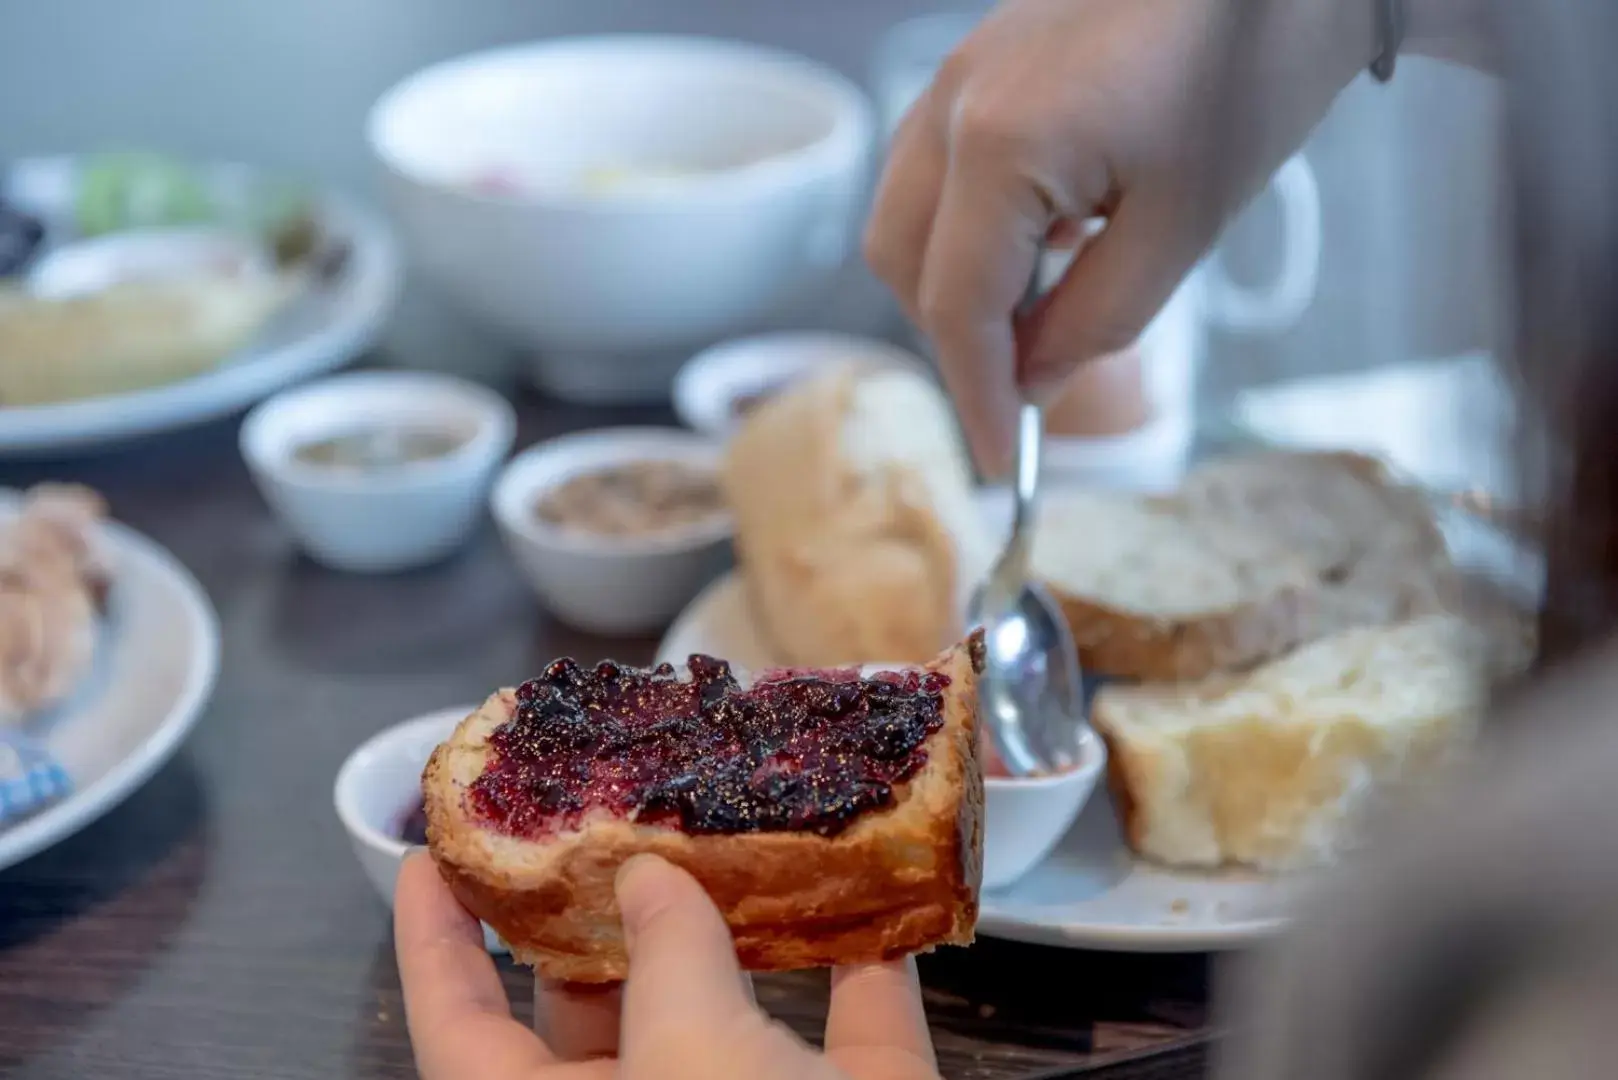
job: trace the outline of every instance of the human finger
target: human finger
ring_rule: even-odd
[[[936,1059],[924,1011],[914,959],[837,968],[832,971],[830,1002],[824,1041],[826,1053],[839,1061],[846,1056],[877,1054],[893,1058],[910,1058],[929,1069],[936,1068]]]
[[[972,153],[952,154],[928,245],[920,288],[920,322],[937,355],[941,372],[954,398],[975,458],[987,474],[1000,475],[1008,468],[1019,397],[1013,317],[1034,272],[1040,241],[1054,216],[1040,193]]]
[[[568,984],[536,979],[534,1008],[535,1031],[556,1057],[567,1062],[616,1057],[619,1045],[621,985]]]
[[[865,258],[872,271],[890,288],[911,321],[919,321],[919,287],[926,250],[947,163],[947,147],[941,126],[936,119],[931,94],[924,94],[904,117],[894,134],[886,165],[876,191],[863,242]]]
[[[616,888],[631,969],[623,993],[620,1046],[626,1069],[656,1065],[671,1045],[710,1047],[715,1054],[726,1052],[749,1021],[764,1022],[746,992],[730,934],[719,912],[697,881],[684,871],[655,856],[643,855],[629,860],[619,872]]]
[[[1019,382],[1033,389],[1058,385],[1082,362],[1128,348],[1135,343],[1213,238],[1211,230],[1198,230],[1174,204],[1179,201],[1168,194],[1136,191],[1124,196],[1112,211],[1105,228],[1082,244],[1060,280],[1043,297],[1024,334]]]
[[[472,1074],[499,1080],[521,1077],[555,1060],[543,1042],[530,1030],[512,1017],[503,985],[485,947],[479,922],[459,906],[428,855],[408,856],[401,869],[395,893],[395,943],[409,1030],[421,1076],[426,1080],[454,1080]]]

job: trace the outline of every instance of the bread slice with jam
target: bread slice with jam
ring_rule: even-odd
[[[613,885],[619,866],[633,855],[652,852],[684,868],[700,881],[727,920],[742,966],[757,972],[887,960],[973,939],[981,871],[983,798],[977,692],[984,650],[980,632],[921,667],[863,678],[857,669],[774,672],[745,687],[724,661],[694,655],[681,673],[669,665],[646,669],[556,661],[538,679],[491,695],[432,755],[422,776],[429,849],[459,902],[507,941],[515,958],[553,980],[590,983],[621,981],[628,970]]]

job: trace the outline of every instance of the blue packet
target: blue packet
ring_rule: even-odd
[[[65,770],[40,743],[17,732],[0,731],[0,829],[10,825],[65,797],[71,790],[71,782]]]

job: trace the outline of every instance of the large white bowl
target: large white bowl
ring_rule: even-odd
[[[536,350],[533,375],[544,388],[575,399],[603,401],[665,396],[675,370],[693,351],[810,303],[848,256],[866,184],[874,130],[873,111],[860,89],[836,72],[800,57],[751,45],[697,37],[625,35],[563,39],[476,54],[427,68],[385,93],[367,123],[370,145],[383,167],[388,196],[418,266],[462,305]],[[602,186],[590,179],[599,171],[644,171],[634,180]],[[518,181],[492,191],[479,182],[490,176]]]

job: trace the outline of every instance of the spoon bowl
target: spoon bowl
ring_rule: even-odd
[[[1070,632],[1051,596],[1036,584],[1027,583],[1010,608],[974,620],[985,627],[985,669],[980,684],[980,706],[998,752],[1013,776],[1025,776],[1062,772],[1074,767],[1075,730],[1082,725],[1082,681]]]

